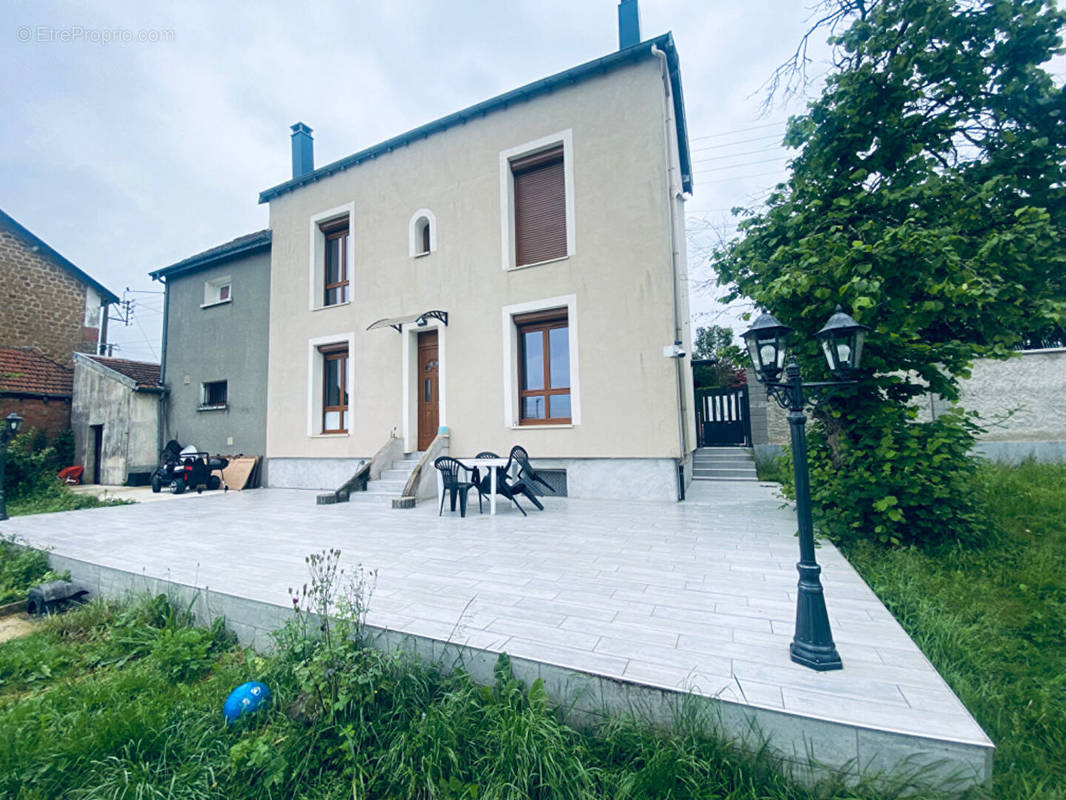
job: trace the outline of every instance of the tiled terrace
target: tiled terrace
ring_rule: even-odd
[[[148,504],[15,519],[0,524],[0,531],[19,534],[37,546],[51,547],[57,564],[103,592],[141,584],[158,591],[162,580],[208,589],[214,613],[224,612],[245,641],[262,644],[288,605],[287,587],[305,582],[304,555],[330,546],[343,549],[342,561],[379,572],[368,620],[389,646],[400,645],[436,659],[461,652],[468,669],[487,676],[494,653],[508,651],[521,678],[541,676],[560,701],[580,690],[575,708],[590,713],[638,708],[663,720],[685,691],[705,699],[725,732],[751,741],[762,735],[801,772],[810,757],[823,766],[854,772],[919,771],[925,784],[956,776],[964,783],[985,780],[990,775],[992,743],[918,649],[836,549],[825,543],[819,550],[830,618],[845,668],[822,674],[793,664],[787,655],[794,619],[797,547],[794,516],[767,486],[702,482],[684,503],[621,503],[548,499],[545,512],[524,517],[501,502],[499,516],[472,514],[438,517],[432,502],[404,512],[366,504],[315,505],[314,493],[274,489],[219,493]]]

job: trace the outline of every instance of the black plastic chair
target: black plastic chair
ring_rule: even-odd
[[[496,473],[496,493],[510,500],[524,516],[528,515],[521,506],[508,485],[507,475],[513,461],[509,460],[507,465],[503,467],[495,467]],[[484,476],[480,476],[476,467],[474,473],[474,479],[481,495],[491,495],[491,472],[487,472]],[[483,451],[477,454],[476,459],[501,458],[498,454],[488,451]]]
[[[456,508],[456,501],[458,498],[461,517],[465,518],[467,503],[467,496],[470,489],[475,486],[474,482],[461,479],[461,470],[469,473],[470,469],[457,460],[447,456],[442,456],[435,459],[434,466],[441,472],[443,487],[440,508],[438,516],[442,516],[445,498],[450,495],[450,508],[453,513]],[[479,504],[479,514],[482,510],[480,488],[478,492]]]
[[[510,452],[510,461],[519,467],[515,479],[507,486],[512,494],[521,494],[525,496],[540,510],[544,510],[544,506],[537,498],[545,494],[537,484],[543,486],[553,493],[556,493],[549,483],[534,470],[529,462],[528,452],[520,446],[515,445]]]

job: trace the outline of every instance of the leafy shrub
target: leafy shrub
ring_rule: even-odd
[[[951,409],[933,421],[917,423],[905,407],[881,406],[875,414],[864,408],[848,420],[847,413],[835,410],[810,428],[808,439],[812,511],[818,530],[841,543],[867,539],[883,545],[930,545],[945,541],[975,541],[990,533],[981,493],[975,480],[979,459],[971,453],[979,429],[970,413]],[[784,476],[786,495],[795,498],[791,462]],[[858,414],[868,414],[863,421]]]
[[[59,484],[57,474],[57,458],[56,451],[48,446],[43,433],[31,428],[22,432],[11,441],[8,448],[4,478],[5,491],[8,500],[16,500],[48,490]]]
[[[69,429],[65,429],[57,434],[52,441],[52,447],[55,453],[55,460],[54,464],[57,472],[66,467],[74,464],[75,450],[75,443],[73,431]]]
[[[58,579],[62,577],[50,569],[46,554],[18,543],[14,537],[0,534],[0,605],[24,599],[29,589],[40,583]]]

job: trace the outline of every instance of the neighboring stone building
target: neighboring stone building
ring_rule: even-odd
[[[166,386],[165,421],[161,441],[173,439],[211,453],[262,455],[265,447],[268,321],[269,317],[271,232],[263,229],[150,273],[152,277],[165,283],[162,378]]]
[[[45,432],[50,439],[70,426],[70,420],[73,371],[49,358],[36,348],[0,346],[0,419],[13,412],[24,418],[23,430],[33,429]]]
[[[71,425],[75,439],[75,462],[84,467],[83,483],[145,485],[158,462],[158,429],[160,400],[164,392],[159,380],[160,365],[121,359],[97,357],[76,353],[74,357],[74,387]]]
[[[0,210],[0,346],[17,347],[36,347],[49,358],[63,365],[72,366],[73,352],[99,353],[107,337],[107,313],[109,304],[118,302],[118,297],[85,273],[4,212]]]

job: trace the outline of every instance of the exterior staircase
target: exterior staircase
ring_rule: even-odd
[[[703,447],[696,450],[694,457],[693,480],[702,481],[757,481],[757,476],[752,447]]]
[[[412,471],[422,456],[422,452],[412,452],[404,455],[402,459],[394,460],[390,468],[382,471],[380,478],[368,481],[366,491],[352,492],[349,497],[349,503],[369,503],[387,506],[391,506],[393,499],[401,496]]]

